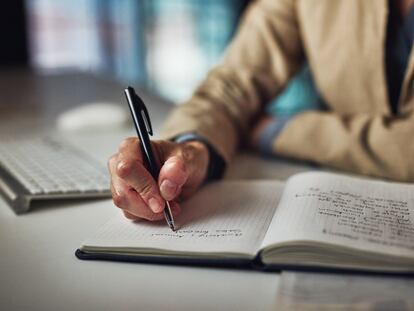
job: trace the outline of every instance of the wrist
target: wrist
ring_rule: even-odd
[[[200,143],[200,149],[207,149],[207,173],[203,177],[203,181],[209,181],[219,179],[221,178],[224,172],[226,164],[224,160],[220,154],[218,154],[214,147],[202,136],[194,133],[185,133],[175,137],[174,141],[178,143],[183,143],[187,142]],[[205,163],[205,161],[202,162]]]
[[[208,147],[202,141],[187,141],[180,143],[185,147],[183,148],[184,158],[194,163],[192,164],[197,168],[195,171],[200,179],[204,181],[206,179],[207,175],[210,158]]]
[[[283,129],[290,118],[286,117],[283,117],[272,120],[271,122],[267,122],[265,126],[262,128],[257,140],[257,147],[261,153],[266,155],[270,155],[274,153],[273,146],[274,141],[276,140],[280,133]]]

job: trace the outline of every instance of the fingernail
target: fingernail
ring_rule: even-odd
[[[165,180],[161,183],[160,188],[161,194],[163,195],[164,199],[169,200],[171,200],[175,198],[177,190],[177,184],[169,180]]]
[[[150,198],[148,202],[150,209],[155,213],[157,213],[162,212],[163,208],[158,200],[154,198]]]

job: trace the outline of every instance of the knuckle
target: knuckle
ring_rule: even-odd
[[[181,153],[181,152],[169,158],[167,162],[166,160],[167,167],[171,169],[171,168],[175,168],[180,170],[184,170],[186,163]]]
[[[125,204],[125,199],[124,195],[116,193],[113,193],[112,197],[114,205],[120,208],[124,208],[123,207]]]
[[[132,137],[128,137],[121,142],[119,146],[119,151],[124,151],[126,149],[131,148],[129,147],[134,144],[139,140],[136,138]]]
[[[118,176],[123,177],[125,177],[129,175],[133,169],[134,163],[132,160],[129,159],[125,159],[121,161],[118,164],[116,168],[116,172]]]
[[[185,144],[182,149],[181,152],[181,154],[183,161],[190,161],[194,159],[195,155],[195,148],[194,146],[189,144]]]
[[[175,155],[171,158],[175,164],[175,165],[184,166],[187,161],[189,160],[189,155],[188,157],[189,152],[186,145],[180,145],[180,148],[176,151]]]
[[[140,194],[140,195],[145,197],[149,196],[154,193],[153,186],[149,183],[143,183],[138,190]]]
[[[173,157],[175,158],[170,160],[164,168],[163,172],[164,176],[168,176],[169,179],[173,179],[176,183],[181,184],[181,185],[185,183],[188,178],[189,171],[188,167],[189,163],[184,161],[181,157]]]
[[[184,157],[182,158],[178,158],[176,162],[176,165],[180,171],[185,172],[186,172],[186,170],[187,164],[190,162],[187,162],[191,159],[187,159]]]

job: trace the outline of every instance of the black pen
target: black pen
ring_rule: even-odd
[[[158,181],[159,172],[159,168],[156,162],[152,148],[149,135],[153,135],[152,127],[147,109],[142,99],[138,96],[133,88],[129,86],[124,90],[137,133],[140,140],[140,144],[144,159],[145,165],[156,182]],[[166,205],[164,209],[164,216],[169,227],[175,232],[174,220],[171,211],[170,203],[166,200]]]

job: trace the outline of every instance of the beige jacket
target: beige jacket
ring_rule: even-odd
[[[276,154],[301,160],[307,160],[352,172],[404,181],[414,181],[414,48],[411,53],[399,103],[399,116],[393,116],[390,111],[385,72],[385,45],[388,9],[387,0],[259,0],[250,5],[242,21],[237,34],[226,54],[224,61],[212,71],[187,102],[176,109],[166,122],[163,133],[165,138],[188,132],[193,132],[205,137],[228,162],[241,142],[247,139],[247,132],[255,117],[263,111],[263,106],[283,89],[287,82],[300,68],[305,58],[309,62],[318,90],[330,109],[326,112],[316,111],[299,114],[288,122],[273,145]]]

